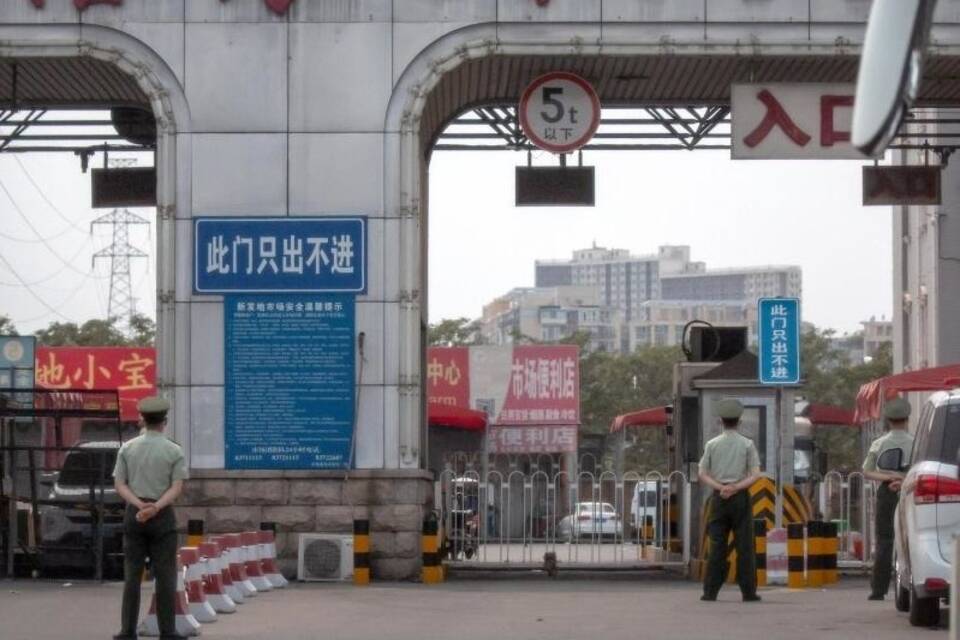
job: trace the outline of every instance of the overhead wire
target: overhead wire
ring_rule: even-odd
[[[89,232],[84,228],[78,225],[61,211],[47,196],[43,189],[40,187],[24,164],[18,156],[14,154],[14,159],[28,180],[40,196],[43,201],[54,211],[54,213],[74,229],[86,235]]]
[[[57,309],[52,306],[38,294],[25,281],[13,267],[7,259],[0,252],[0,260],[14,276],[24,287],[31,296],[52,314],[57,316],[69,322],[71,319],[66,316]]]

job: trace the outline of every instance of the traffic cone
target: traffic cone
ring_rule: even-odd
[[[210,623],[217,621],[217,614],[211,603],[207,601],[204,591],[204,570],[197,547],[182,547],[180,551],[180,559],[186,570],[186,587],[189,611],[201,623]]]
[[[248,531],[240,534],[243,550],[246,570],[249,578],[258,591],[269,591],[273,589],[272,585],[265,576],[260,565],[259,542],[259,535],[257,531]]]
[[[217,560],[218,565],[221,571],[221,577],[225,592],[236,605],[244,604],[244,598],[243,593],[238,586],[234,583],[230,568],[228,556],[229,552],[228,546],[222,536],[211,536],[210,540],[218,545],[219,553]]]
[[[241,591],[244,598],[256,596],[258,591],[250,580],[245,568],[244,556],[241,545],[240,534],[227,534],[220,537],[226,541],[228,550],[228,560],[232,579],[235,586]]]
[[[177,588],[175,600],[175,629],[178,634],[184,636],[199,636],[201,625],[189,611],[185,590],[184,573],[182,566],[178,563],[177,574]],[[148,614],[138,627],[138,635],[148,637],[155,637],[160,635],[156,610],[157,600],[154,592]]]
[[[220,549],[217,543],[208,541],[200,544],[199,549],[203,571],[203,591],[207,600],[217,613],[234,613],[236,609],[236,604],[225,591],[219,563]]]
[[[258,532],[261,570],[269,583],[275,588],[283,588],[287,586],[288,582],[278,569],[276,562],[276,555],[275,536],[273,530],[262,530]]]

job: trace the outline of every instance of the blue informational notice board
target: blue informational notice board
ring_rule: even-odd
[[[238,218],[200,217],[194,221],[194,291],[199,294],[310,292],[338,292],[361,294],[366,292],[367,231],[365,217],[328,217]]]
[[[795,298],[763,298],[758,301],[758,316],[759,376],[761,384],[780,385],[798,384],[800,380],[800,300]]]
[[[355,301],[352,295],[250,295],[225,296],[225,460],[228,469],[344,469],[349,465],[354,416],[355,388]]]

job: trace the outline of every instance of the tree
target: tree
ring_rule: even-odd
[[[463,317],[453,319],[443,319],[438,323],[430,325],[428,329],[428,342],[430,346],[467,346],[483,344],[483,339],[480,329],[480,320],[473,320]]]
[[[134,314],[130,320],[130,327],[132,336],[129,340],[129,346],[154,346],[156,334],[156,326],[154,321],[150,318],[142,314]]]
[[[0,315],[0,335],[17,336],[18,334],[13,322],[8,316],[4,315]]]
[[[116,319],[91,319],[81,325],[71,322],[54,322],[45,329],[37,330],[36,335],[38,344],[44,346],[127,346],[129,342],[127,338],[116,326]]]

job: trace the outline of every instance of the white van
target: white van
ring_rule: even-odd
[[[636,483],[634,489],[629,520],[633,533],[632,538],[644,539],[642,524],[646,523],[655,533],[658,523],[658,511],[660,507],[658,493],[658,481],[641,481]]]

